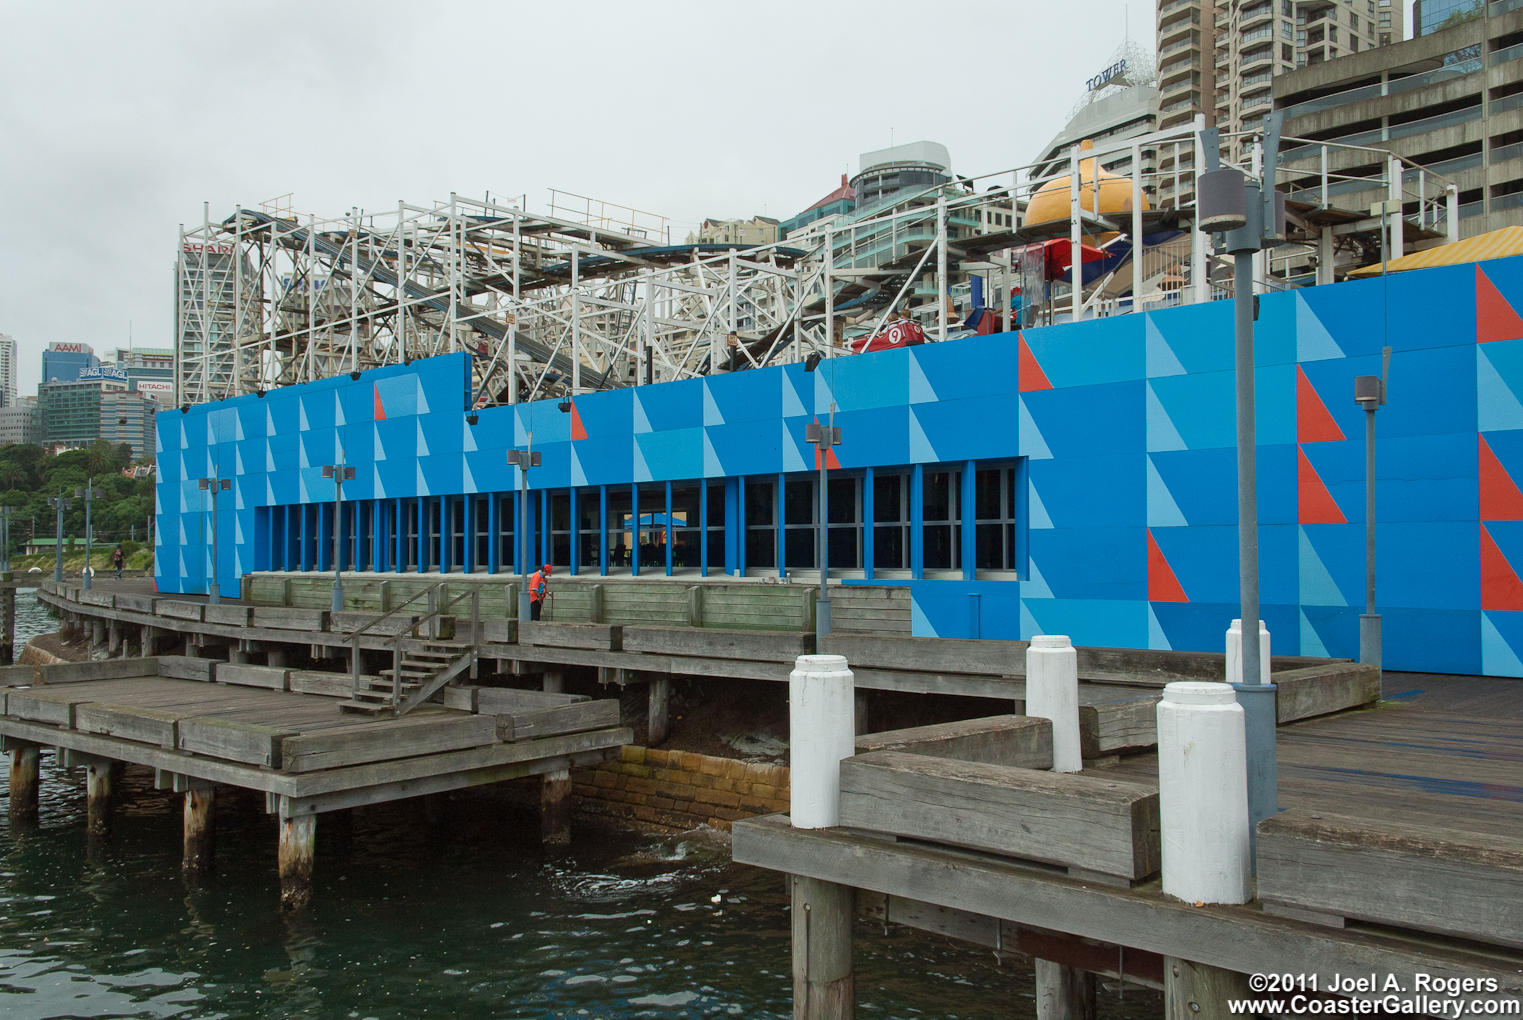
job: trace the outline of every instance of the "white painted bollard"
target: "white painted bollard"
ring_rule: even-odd
[[[1031,638],[1026,657],[1026,715],[1051,719],[1053,735],[1053,772],[1080,772],[1083,766],[1079,720],[1077,662],[1076,652],[1069,637],[1061,635],[1038,635]]]
[[[1244,683],[1242,672],[1242,635],[1240,619],[1233,619],[1227,632],[1225,641],[1226,667],[1225,682],[1230,683]],[[1270,674],[1270,633],[1261,619],[1259,633],[1262,682],[1269,682]]]
[[[839,825],[840,761],[855,754],[855,716],[854,677],[843,655],[804,655],[798,657],[789,684],[790,744],[790,812],[793,828],[819,828]]]
[[[1167,685],[1157,711],[1163,893],[1191,903],[1241,904],[1249,901],[1251,876],[1244,713],[1230,684],[1181,680]]]

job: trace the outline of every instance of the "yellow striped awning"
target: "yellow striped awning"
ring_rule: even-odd
[[[1456,242],[1438,246],[1389,261],[1386,265],[1386,272],[1393,272],[1441,266],[1456,265],[1523,254],[1523,226],[1509,226]],[[1348,273],[1349,278],[1377,276],[1382,272],[1381,264],[1377,263]]]

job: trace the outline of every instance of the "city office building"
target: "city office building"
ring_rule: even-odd
[[[43,353],[42,362],[42,383],[54,382],[69,383],[79,380],[82,371],[98,368],[100,363],[93,350],[88,344],[56,342],[49,344]]]
[[[123,371],[129,389],[152,395],[163,404],[172,403],[174,390],[174,350],[166,349],[133,347],[116,349],[105,356],[103,365]]]
[[[103,390],[100,400],[100,438],[113,444],[125,443],[131,446],[133,461],[154,454],[156,433],[155,416],[162,406],[151,395],[133,390]]]
[[[861,154],[859,162],[859,173],[849,180],[858,214],[892,201],[893,195],[905,190],[926,188],[952,182],[949,153],[945,146],[931,141],[919,141]]]
[[[855,210],[855,193],[848,181],[847,175],[842,173],[840,186],[795,216],[781,222],[779,229],[779,239],[786,239],[791,233],[819,220],[829,217],[842,216]]]
[[[42,430],[42,443],[54,448],[82,448],[92,444],[101,437],[101,411],[103,390],[125,390],[125,383],[113,380],[107,381],[98,377],[67,382],[45,382],[39,386],[38,401]],[[89,371],[100,372],[98,368]]]
[[[760,245],[773,243],[779,240],[779,221],[765,216],[755,216],[749,220],[736,219],[732,220],[705,219],[696,233],[689,233],[686,243]]]
[[[356,470],[340,512],[345,570],[471,572],[510,580],[525,531],[534,538],[529,563],[554,562],[557,576],[817,576],[819,475],[804,430],[833,406],[842,435],[829,476],[828,567],[840,583],[907,589],[915,635],[1015,639],[1067,633],[1077,645],[1218,651],[1239,599],[1232,302],[1217,302],[830,359],[811,374],[801,363],[576,396],[573,415],[547,400],[472,410],[468,353],[435,357],[200,406],[168,412],[159,434],[156,583],[163,593],[206,591],[211,508],[195,479],[212,472],[233,476],[233,493],[216,504],[223,591],[253,570],[325,569],[332,561],[334,487],[316,471],[341,441]],[[1387,669],[1523,675],[1523,537],[1515,522],[1490,519],[1517,503],[1523,445],[1513,441],[1523,387],[1523,257],[1408,272],[1397,287],[1355,282],[1262,294],[1257,332],[1262,609],[1275,654],[1356,657],[1364,598],[1364,413],[1351,395],[1387,345],[1405,397],[1379,463],[1379,589]],[[544,463],[529,472],[529,516],[515,537],[518,478],[504,456],[532,430]]]
[[[1216,126],[1225,133],[1254,132],[1261,127],[1263,115],[1273,109],[1272,80],[1293,69],[1400,41],[1404,37],[1402,0],[1219,0],[1214,4],[1200,0],[1159,0],[1157,10],[1157,64],[1159,80],[1159,127],[1168,128],[1188,123],[1198,114],[1214,112]],[[1245,141],[1231,141],[1223,146],[1224,155],[1239,160],[1248,152]],[[1208,24],[1214,10],[1215,26]]]
[[[17,376],[16,347],[14,339],[8,335],[0,334],[0,406],[9,407],[16,403],[17,393]]]
[[[38,427],[38,411],[37,398],[33,396],[25,396],[0,408],[0,445],[33,444],[42,441]]]
[[[1275,82],[1276,106],[1285,113],[1284,134],[1388,150],[1450,179],[1458,187],[1461,238],[1523,222],[1523,4],[1503,0],[1490,4],[1489,16],[1462,22],[1374,52],[1354,54],[1286,74]],[[1281,164],[1306,173],[1296,185],[1315,195],[1321,172],[1321,146],[1283,147]],[[1376,153],[1331,150],[1328,172],[1354,177],[1378,177],[1382,171]],[[1350,192],[1368,192],[1356,205],[1378,202],[1387,197],[1375,181],[1366,189],[1357,181],[1339,181],[1342,204],[1353,202]],[[1415,218],[1415,185],[1409,181],[1406,195],[1408,220]]]
[[[1452,27],[1457,24],[1483,16],[1484,0],[1414,0],[1412,11],[1413,37],[1424,35],[1442,28]]]

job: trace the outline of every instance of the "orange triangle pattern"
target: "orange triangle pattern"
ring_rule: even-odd
[[[1300,365],[1297,365],[1297,430],[1299,443],[1342,441],[1346,438]]]
[[[1477,263],[1476,268],[1476,299],[1477,343],[1523,339],[1523,319],[1489,279]]]
[[[1523,611],[1523,583],[1483,524],[1480,529],[1481,600],[1483,610],[1494,611]]]
[[[1148,597],[1149,601],[1164,602],[1188,602],[1189,600],[1176,576],[1149,529],[1146,534],[1147,542],[1147,567]]]
[[[830,470],[842,469],[842,466],[838,459],[833,446],[827,449],[826,456],[826,468]],[[820,470],[820,453],[818,445],[814,445],[814,470]],[[817,415],[814,419],[814,424],[820,424]]]
[[[1018,392],[1026,392],[1053,389],[1052,385],[1045,373],[1031,351],[1021,330],[1018,334]]]
[[[1483,435],[1479,435],[1478,466],[1480,519],[1484,521],[1491,520],[1523,520],[1523,493],[1494,453]]]
[[[386,420],[386,415],[383,403],[379,394],[378,386],[373,385],[374,395],[374,420]]]
[[[571,422],[570,438],[574,441],[587,439],[588,435],[583,424],[578,410],[573,400],[570,408]]]
[[[1302,449],[1298,445],[1298,518],[1300,524],[1347,523],[1346,518]]]

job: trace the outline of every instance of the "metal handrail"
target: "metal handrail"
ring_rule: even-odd
[[[414,629],[436,619],[461,600],[467,597],[471,598],[471,635],[472,677],[475,677],[475,658],[479,627],[479,586],[471,584],[470,589],[429,610],[429,614],[414,621]],[[402,676],[402,635],[399,631],[393,642],[392,695],[392,712],[399,715],[402,704],[401,692]],[[447,582],[441,582],[425,590],[431,597],[439,588],[443,588]]]
[[[352,649],[351,659],[352,673],[352,689],[358,691],[360,670],[359,665],[359,636],[421,597],[431,594],[446,582],[438,582],[414,594],[395,607],[358,628],[351,633]]]

